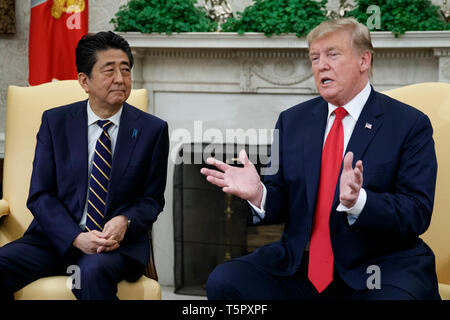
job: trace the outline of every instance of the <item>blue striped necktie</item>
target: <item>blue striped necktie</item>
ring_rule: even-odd
[[[110,176],[112,160],[111,143],[111,139],[107,131],[112,124],[112,122],[108,120],[98,120],[97,124],[102,128],[102,132],[96,143],[90,179],[86,225],[86,230],[90,231],[96,230],[103,231],[106,200]]]

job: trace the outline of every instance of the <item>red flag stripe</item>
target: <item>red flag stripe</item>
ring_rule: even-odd
[[[80,38],[88,32],[88,0],[71,1],[71,3],[76,3],[78,7],[69,7],[66,0],[31,0],[30,34],[29,35],[29,85],[37,85],[55,80],[60,80],[77,79],[77,74],[75,62],[75,48]]]

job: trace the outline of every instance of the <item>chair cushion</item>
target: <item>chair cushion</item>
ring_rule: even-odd
[[[15,299],[20,300],[75,300],[75,297],[66,284],[71,278],[67,276],[54,276],[52,277],[47,277],[36,280],[15,293]],[[157,281],[143,276],[135,282],[121,281],[118,285],[118,297],[122,300],[161,300],[161,288]]]

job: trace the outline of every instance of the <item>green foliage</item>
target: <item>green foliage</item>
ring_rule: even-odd
[[[197,0],[131,0],[125,5],[121,6],[119,10],[111,21],[114,26],[114,31],[138,31],[144,33],[151,33],[153,32],[170,34],[174,32],[205,32],[216,31],[217,27],[217,23],[213,22],[207,17],[205,12],[194,6]]]
[[[294,33],[299,37],[304,36],[313,28],[326,19],[326,6],[327,0],[254,0],[254,4],[245,8],[243,12],[238,12],[236,18],[230,18],[220,26],[222,31],[243,33],[248,32],[261,32],[268,36],[275,34]],[[111,22],[114,26],[115,31],[137,31],[148,34],[153,32],[170,34],[174,32],[210,32],[217,31],[217,23],[211,21],[202,8],[196,7],[197,0],[130,0],[127,5],[122,5]],[[367,8],[372,5],[377,5],[380,9],[381,16],[380,31],[391,31],[397,36],[407,31],[420,30],[450,30],[450,24],[446,22],[438,12],[439,7],[434,5],[428,0],[355,0],[357,6],[353,11],[347,12],[346,16],[352,16],[365,25],[374,12],[367,13]]]
[[[443,30],[450,30],[450,25],[444,21],[438,11],[440,7],[432,5],[431,1],[427,0],[357,0],[357,6],[354,10],[347,13],[347,16],[353,16],[360,22],[365,24],[372,13],[367,13],[367,8],[372,5],[377,5],[380,9],[381,21],[380,25],[381,29],[375,31],[391,31],[397,36],[408,31]]]
[[[278,35],[284,33],[295,33],[299,37],[304,36],[312,29],[325,19],[325,7],[328,0],[323,0],[319,2],[312,0],[255,0],[253,5],[246,7],[243,12],[238,12],[238,17],[228,19],[225,23],[221,25],[222,30],[226,32],[237,32],[240,34],[247,32],[261,32],[268,36],[274,34]]]

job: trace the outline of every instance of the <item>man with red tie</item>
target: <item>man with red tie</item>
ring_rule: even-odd
[[[309,54],[315,81],[320,97],[304,102],[281,113],[276,125],[279,138],[273,150],[278,150],[278,162],[269,164],[278,168],[276,174],[264,176],[264,183],[243,150],[239,155],[244,168],[230,166],[215,159],[208,159],[209,163],[220,170],[201,169],[208,181],[249,202],[252,208],[254,223],[274,223],[285,222],[284,232],[280,241],[262,247],[250,254],[221,264],[210,274],[207,284],[207,293],[209,299],[425,299],[439,299],[434,253],[419,237],[429,226],[433,205],[437,167],[431,124],[427,116],[420,111],[375,91],[369,82],[371,75],[373,50],[369,30],[352,18],[324,21],[308,34]]]

